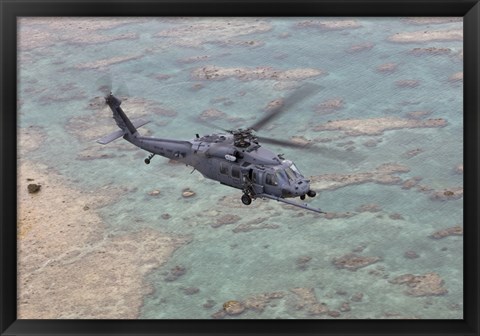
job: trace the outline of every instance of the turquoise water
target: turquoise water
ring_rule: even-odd
[[[216,31],[198,35],[199,44],[187,46],[178,44],[180,37],[159,37],[154,34],[187,25],[212,24],[214,19],[146,19],[99,30],[95,33],[112,38],[104,43],[72,42],[68,37],[36,48],[19,50],[19,127],[40,126],[47,136],[45,142],[25,159],[45,164],[63,175],[80,189],[94,190],[112,183],[129,191],[121,199],[99,210],[110,232],[135,231],[142,227],[151,227],[167,233],[192,235],[192,242],[180,248],[166,264],[148,276],[156,291],[145,298],[140,319],[209,318],[228,300],[242,301],[257,294],[282,291],[284,298],[272,300],[262,313],[250,310],[232,318],[333,318],[328,315],[310,316],[306,310],[292,308],[293,288],[313,288],[318,300],[337,312],[343,302],[350,302],[351,311],[341,313],[340,318],[385,318],[391,315],[422,318],[462,318],[463,276],[463,241],[457,236],[436,240],[429,237],[435,231],[463,224],[463,200],[436,201],[414,188],[406,190],[397,185],[366,183],[321,192],[310,204],[330,212],[354,212],[363,204],[376,204],[382,209],[376,213],[364,212],[349,218],[328,219],[306,212],[283,207],[276,202],[257,200],[249,208],[239,204],[240,192],[204,178],[189,167],[168,164],[166,159],[156,156],[148,166],[142,162],[148,154],[118,140],[104,148],[94,141],[104,135],[94,131],[103,125],[115,126],[109,111],[89,109],[90,99],[99,96],[98,79],[108,72],[114,78],[114,89],[126,82],[129,97],[145,99],[158,106],[176,112],[175,117],[144,112],[153,122],[143,128],[155,136],[185,139],[214,131],[194,121],[205,109],[216,108],[231,117],[243,118],[247,125],[260,115],[268,102],[286,95],[291,90],[279,88],[275,80],[196,80],[190,75],[194,69],[208,65],[239,68],[270,67],[280,70],[314,68],[326,71],[327,75],[301,80],[321,85],[318,94],[299,103],[260,134],[284,139],[299,134],[308,139],[338,136],[342,132],[314,132],[312,127],[333,120],[391,117],[405,118],[408,112],[431,111],[427,118],[442,118],[448,121],[447,127],[388,130],[379,135],[348,136],[321,145],[342,150],[341,143],[353,141],[354,152],[365,158],[359,161],[345,160],[345,153],[336,160],[296,149],[268,146],[294,161],[304,175],[353,174],[372,171],[383,163],[394,162],[410,167],[409,173],[396,174],[404,180],[419,175],[422,184],[437,191],[463,186],[463,176],[454,171],[463,158],[462,84],[450,82],[448,77],[463,70],[463,63],[457,54],[463,47],[461,41],[436,41],[425,43],[393,43],[386,39],[398,32],[461,29],[462,22],[416,25],[397,18],[361,18],[359,29],[327,30],[297,27],[305,18],[260,19],[271,26],[269,30],[246,35],[216,36]],[[409,273],[419,275],[431,272],[438,273],[449,293],[442,296],[411,297],[405,294],[406,286],[388,283],[396,276]],[[353,272],[335,267],[331,260],[351,252],[360,245],[366,246],[360,255],[381,257],[379,262]],[[331,98],[343,98],[344,108],[329,114],[314,113],[313,106]],[[138,58],[95,69],[80,69],[80,65],[115,57],[133,55]],[[20,25],[20,34],[26,34],[34,28],[60,36],[62,32],[49,25],[26,21]],[[450,48],[451,52],[444,55],[412,55],[409,51],[420,47]],[[233,232],[238,225],[261,219],[276,227]],[[82,160],[81,152],[87,148],[112,155],[109,159]],[[235,224],[212,227],[218,218],[227,214],[237,215],[241,219]],[[166,274],[177,265],[185,267],[186,273],[174,281],[165,281]],[[377,72],[376,67],[386,63],[397,63],[397,70],[391,73]],[[419,80],[416,88],[399,88],[394,83],[399,80]],[[296,260],[304,255],[311,258],[305,271],[297,267]],[[347,53],[351,46],[372,43],[372,49]],[[418,147],[424,151],[410,159],[403,154]],[[365,294],[361,302],[348,301],[350,296],[358,292]],[[114,39],[131,31],[138,34],[134,39]],[[415,259],[406,259],[403,254],[411,249],[420,256]],[[227,41],[261,41],[257,47]],[[187,199],[180,194],[188,187],[197,194]],[[182,288],[197,287],[199,292],[188,296]],[[231,127],[231,123],[224,119],[214,121],[221,127]],[[210,57],[194,62],[184,62],[188,57]],[[363,146],[369,140],[379,140],[375,147]],[[389,215],[399,213],[404,220],[392,220]],[[148,192],[158,189],[161,195],[152,198]],[[215,302],[211,308],[202,307],[209,299]],[[192,90],[194,84],[202,84],[202,89]]]

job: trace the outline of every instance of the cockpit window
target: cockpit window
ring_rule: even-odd
[[[294,180],[296,179],[296,175],[294,171],[290,168],[286,168],[285,171],[289,179],[290,180]]]
[[[292,163],[290,167],[297,175],[301,175],[298,169],[295,165],[295,164]]]

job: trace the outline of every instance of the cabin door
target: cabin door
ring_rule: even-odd
[[[258,194],[264,193],[263,182],[263,173],[262,171],[250,169],[249,174],[249,179],[250,179],[252,183],[252,187],[255,193]]]

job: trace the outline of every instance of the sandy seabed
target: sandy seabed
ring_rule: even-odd
[[[41,319],[93,318],[123,319],[138,318],[144,295],[151,293],[153,288],[143,279],[149,272],[165,263],[175,250],[188,242],[190,238],[169,236],[151,229],[141,229],[136,232],[109,234],[105,234],[105,224],[95,210],[122,196],[122,190],[111,188],[100,190],[94,190],[89,193],[81,192],[70,186],[66,180],[45,166],[39,166],[23,160],[19,166],[18,187],[18,289],[18,318]],[[40,185],[40,189],[33,194],[28,191],[28,184]]]

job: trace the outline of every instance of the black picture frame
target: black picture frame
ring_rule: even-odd
[[[479,292],[478,265],[479,261],[478,198],[478,161],[480,156],[478,151],[479,107],[479,61],[480,3],[472,0],[431,0],[409,1],[349,0],[253,1],[183,0],[173,1],[135,0],[95,1],[65,0],[61,1],[37,0],[24,1],[0,0],[1,42],[1,80],[0,84],[1,120],[0,154],[2,163],[0,184],[2,195],[0,207],[1,221],[0,270],[1,274],[0,295],[0,335],[74,334],[123,335],[170,335],[183,334],[234,335],[261,334],[295,335],[479,335]],[[16,70],[17,54],[16,19],[22,16],[351,16],[464,16],[464,252],[464,320],[227,320],[16,320],[17,289],[16,268],[16,120]]]

